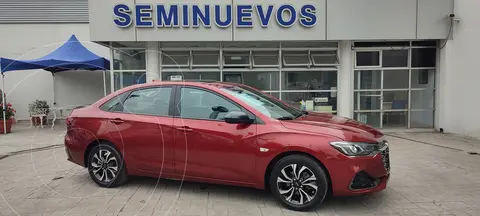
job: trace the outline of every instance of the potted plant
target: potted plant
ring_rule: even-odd
[[[3,111],[4,107],[3,104],[0,104],[0,134],[3,134],[4,132],[4,124],[6,121],[6,132],[9,133],[11,132],[11,129],[13,121],[14,115],[15,117],[16,110],[12,108],[12,106],[9,102],[6,106],[5,113],[5,118],[4,120]]]
[[[50,108],[46,100],[39,100],[37,99],[29,105],[29,111],[30,115],[45,114],[45,116],[48,116],[49,112],[49,108]],[[46,118],[42,119],[39,117],[33,117],[33,124],[36,125],[40,125],[40,121],[43,121],[43,124],[47,125],[47,120]]]

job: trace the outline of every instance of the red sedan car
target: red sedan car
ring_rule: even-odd
[[[135,175],[243,186],[269,190],[286,207],[296,210],[305,210],[319,205],[327,195],[346,196],[375,192],[385,189],[389,176],[389,146],[382,133],[371,127],[352,120],[327,114],[300,111],[269,95],[244,85],[215,82],[155,82],[128,87],[116,92],[89,106],[73,110],[67,120],[68,131],[65,137],[65,143],[68,160],[87,168],[92,179],[101,187],[114,187],[125,183],[129,175]]]

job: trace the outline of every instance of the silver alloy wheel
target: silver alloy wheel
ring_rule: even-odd
[[[314,199],[317,194],[318,187],[316,181],[316,177],[314,173],[307,167],[302,165],[299,170],[297,169],[298,165],[296,164],[291,164],[286,166],[281,170],[281,174],[277,179],[277,187],[280,194],[290,203],[296,205],[302,205],[306,204],[310,202]]]
[[[118,173],[119,168],[117,160],[113,154],[108,150],[102,149],[95,153],[91,162],[92,170],[94,175],[99,181],[108,183],[115,179]]]

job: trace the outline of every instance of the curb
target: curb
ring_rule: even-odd
[[[31,149],[17,151],[8,153],[5,155],[0,155],[0,160],[4,159],[11,156],[20,155],[20,154],[36,152],[41,151],[53,149],[62,147],[65,145],[63,144],[55,144],[57,145],[53,145],[42,147]]]

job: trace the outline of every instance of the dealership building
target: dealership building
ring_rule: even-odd
[[[162,0],[113,0],[109,1],[65,0],[48,1],[12,0],[0,2],[0,30],[2,34],[0,53],[3,57],[25,59],[44,54],[55,48],[52,43],[60,44],[73,34],[83,41],[94,41],[86,46],[95,52],[111,60],[111,69],[103,82],[102,72],[75,72],[59,74],[55,82],[51,81],[50,74],[37,71],[13,73],[6,75],[8,99],[21,110],[20,118],[29,116],[23,106],[37,98],[52,101],[51,86],[55,85],[57,106],[93,102],[103,96],[103,85],[107,86],[108,93],[130,85],[158,80],[219,81],[242,83],[264,91],[292,105],[314,112],[324,112],[352,118],[379,128],[408,129],[427,128],[480,138],[480,112],[476,111],[480,103],[473,95],[480,90],[480,79],[478,54],[480,31],[480,15],[475,8],[480,8],[479,0],[300,0],[296,1],[250,0],[196,0],[184,1]]]

